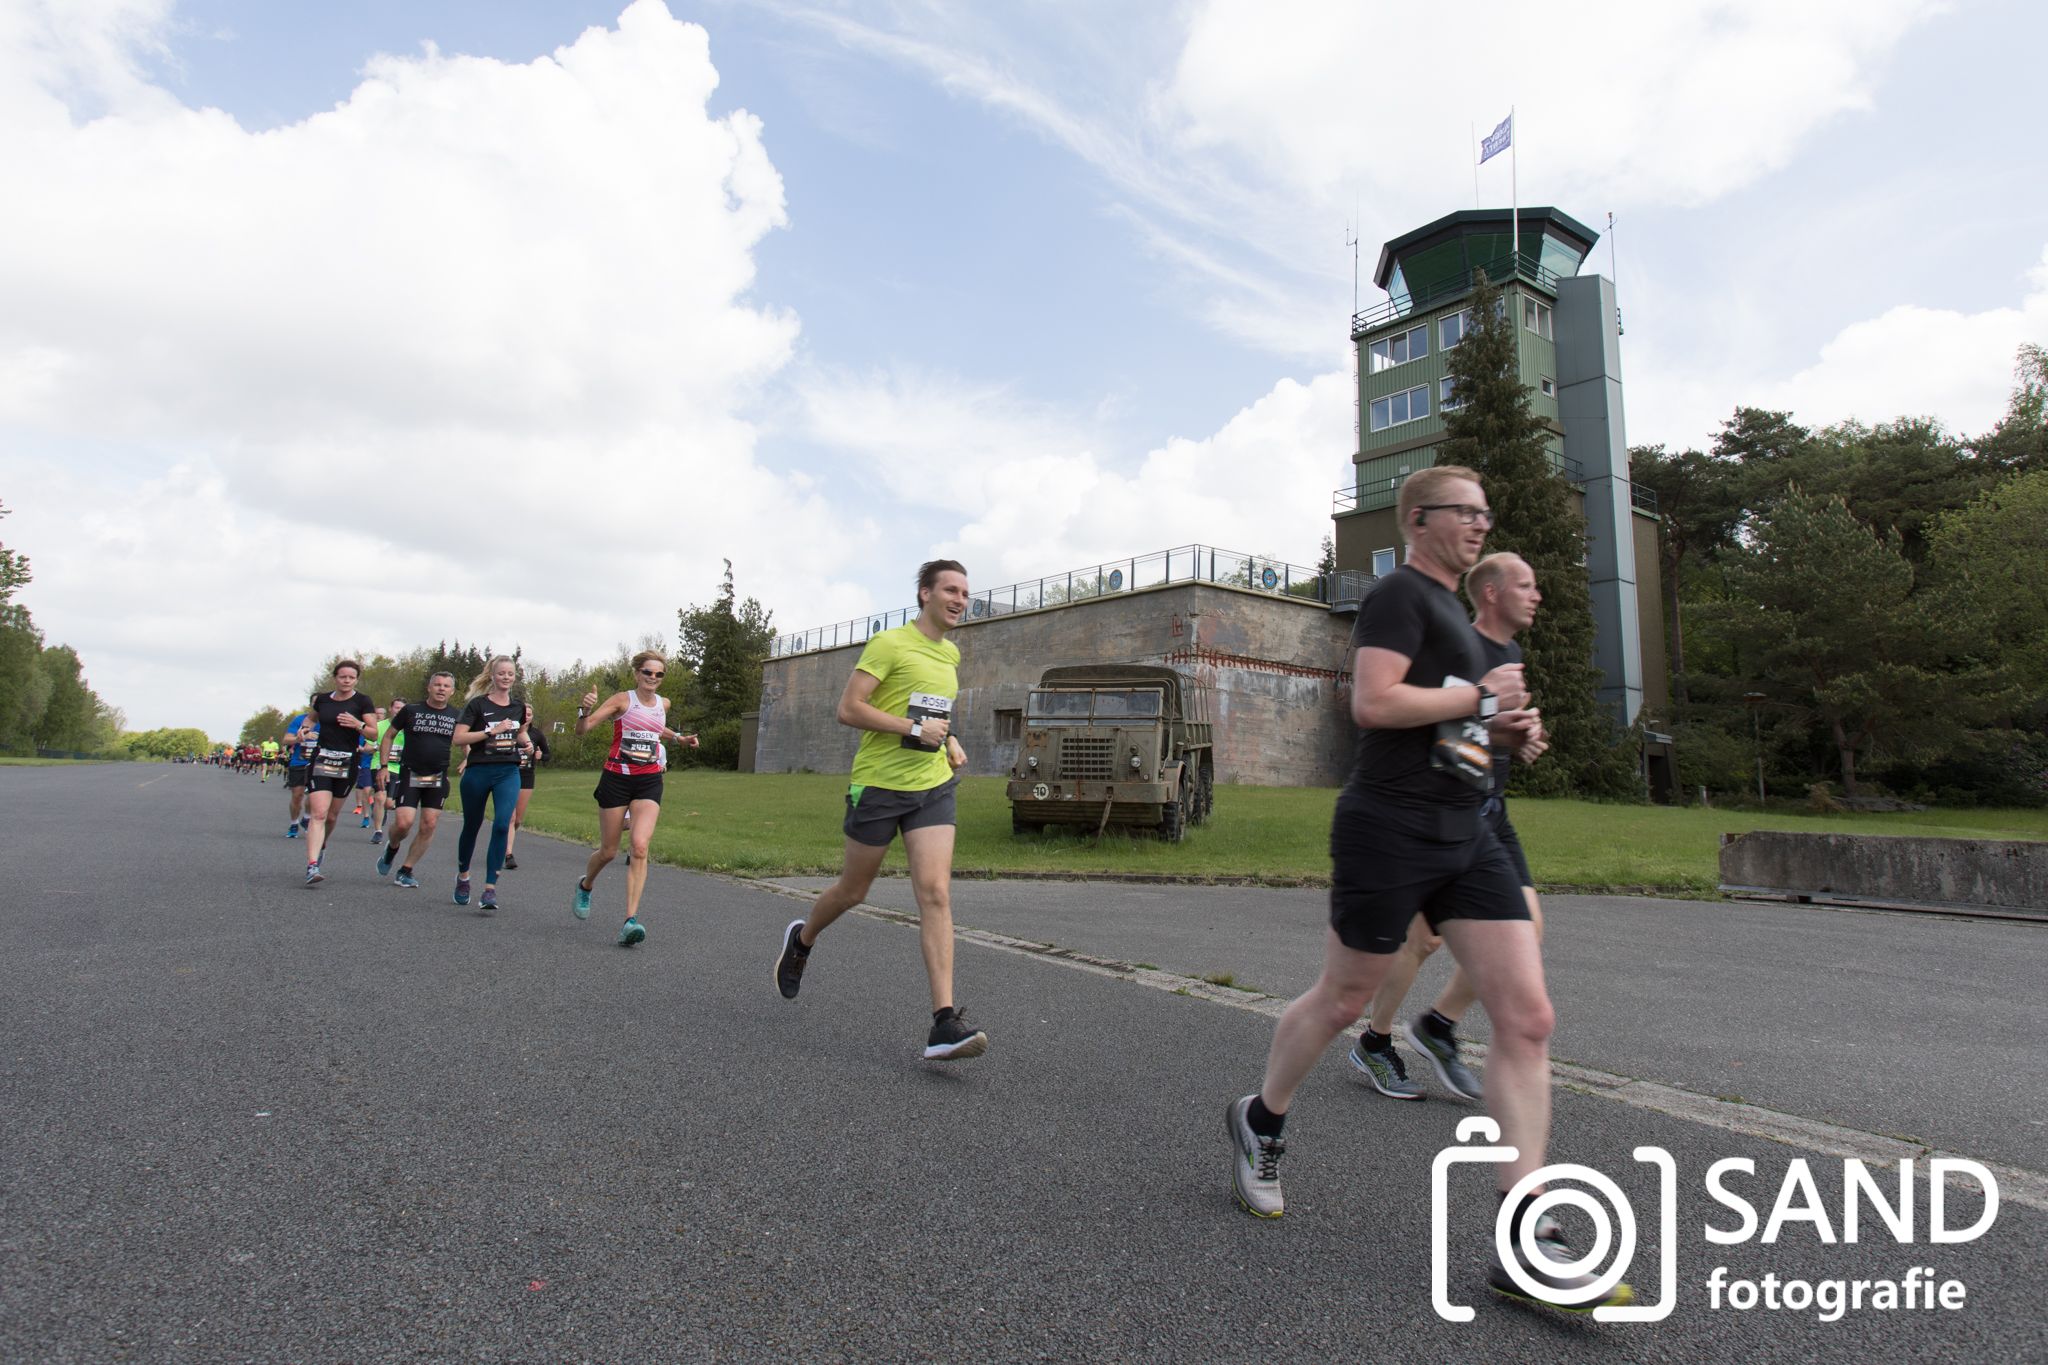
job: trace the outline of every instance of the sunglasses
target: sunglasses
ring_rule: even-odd
[[[643,668],[638,671],[641,676],[647,677],[659,680],[665,677],[665,672],[657,671]]]

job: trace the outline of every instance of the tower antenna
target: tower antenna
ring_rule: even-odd
[[[1623,334],[1622,315],[1618,299],[1618,271],[1616,252],[1615,215],[1610,210],[1607,215],[1608,230],[1607,234],[1610,250],[1610,279],[1614,281],[1617,299],[1616,310],[1616,322],[1617,336]]]

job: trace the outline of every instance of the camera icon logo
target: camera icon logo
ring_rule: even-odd
[[[1593,1274],[1594,1280],[1579,1293],[1602,1295],[1614,1288],[1628,1271],[1636,1252],[1637,1230],[1634,1210],[1617,1184],[1603,1172],[1578,1163],[1557,1163],[1530,1172],[1513,1185],[1495,1217],[1494,1242],[1502,1265],[1516,1285],[1531,1298],[1556,1302],[1555,1292],[1531,1275],[1524,1263],[1534,1263],[1559,1276]],[[1431,1202],[1432,1220],[1431,1277],[1432,1305],[1441,1319],[1466,1323],[1475,1316],[1472,1306],[1450,1303],[1447,1284],[1447,1178],[1450,1165],[1462,1163],[1500,1163],[1518,1159],[1519,1148],[1500,1144],[1500,1128],[1491,1118],[1474,1116],[1460,1121],[1455,1135],[1462,1145],[1441,1149],[1432,1162]],[[1635,1147],[1633,1158],[1658,1169],[1660,1278],[1656,1302],[1594,1308],[1591,1315],[1600,1322],[1652,1322],[1668,1317],[1676,1305],[1676,1166],[1669,1151],[1658,1146]],[[1562,1206],[1580,1210],[1594,1225],[1594,1242],[1588,1253],[1569,1261],[1556,1261],[1534,1237],[1540,1215]],[[1523,1224],[1519,1256],[1511,1235],[1511,1212],[1537,1186],[1551,1186],[1535,1199]]]

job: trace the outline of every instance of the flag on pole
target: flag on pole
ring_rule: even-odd
[[[1479,163],[1483,163],[1513,145],[1513,112],[1482,141]]]

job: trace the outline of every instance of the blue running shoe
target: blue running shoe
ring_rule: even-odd
[[[485,914],[494,913],[498,906],[495,888],[487,886],[482,892],[479,903],[479,912]]]
[[[420,885],[419,881],[411,874],[401,871],[394,879],[394,885],[404,888],[417,889]]]
[[[314,885],[324,880],[324,875],[318,863],[308,863],[305,875],[304,884],[309,887]]]
[[[300,831],[298,823],[294,822],[288,826],[286,838],[298,838]]]
[[[644,941],[647,937],[645,929],[636,918],[630,917],[624,921],[617,940],[618,947],[630,948]]]
[[[592,893],[584,883],[583,879],[579,878],[571,910],[578,920],[587,920],[590,914]]]
[[[460,876],[457,880],[453,894],[453,902],[458,905],[466,905],[469,900],[471,885],[470,877]]]
[[[376,866],[376,874],[381,877],[388,874],[392,867],[396,850],[393,846],[386,849],[385,853],[378,859]]]
[[[369,816],[365,815],[361,820],[360,828],[370,828],[372,822]]]

